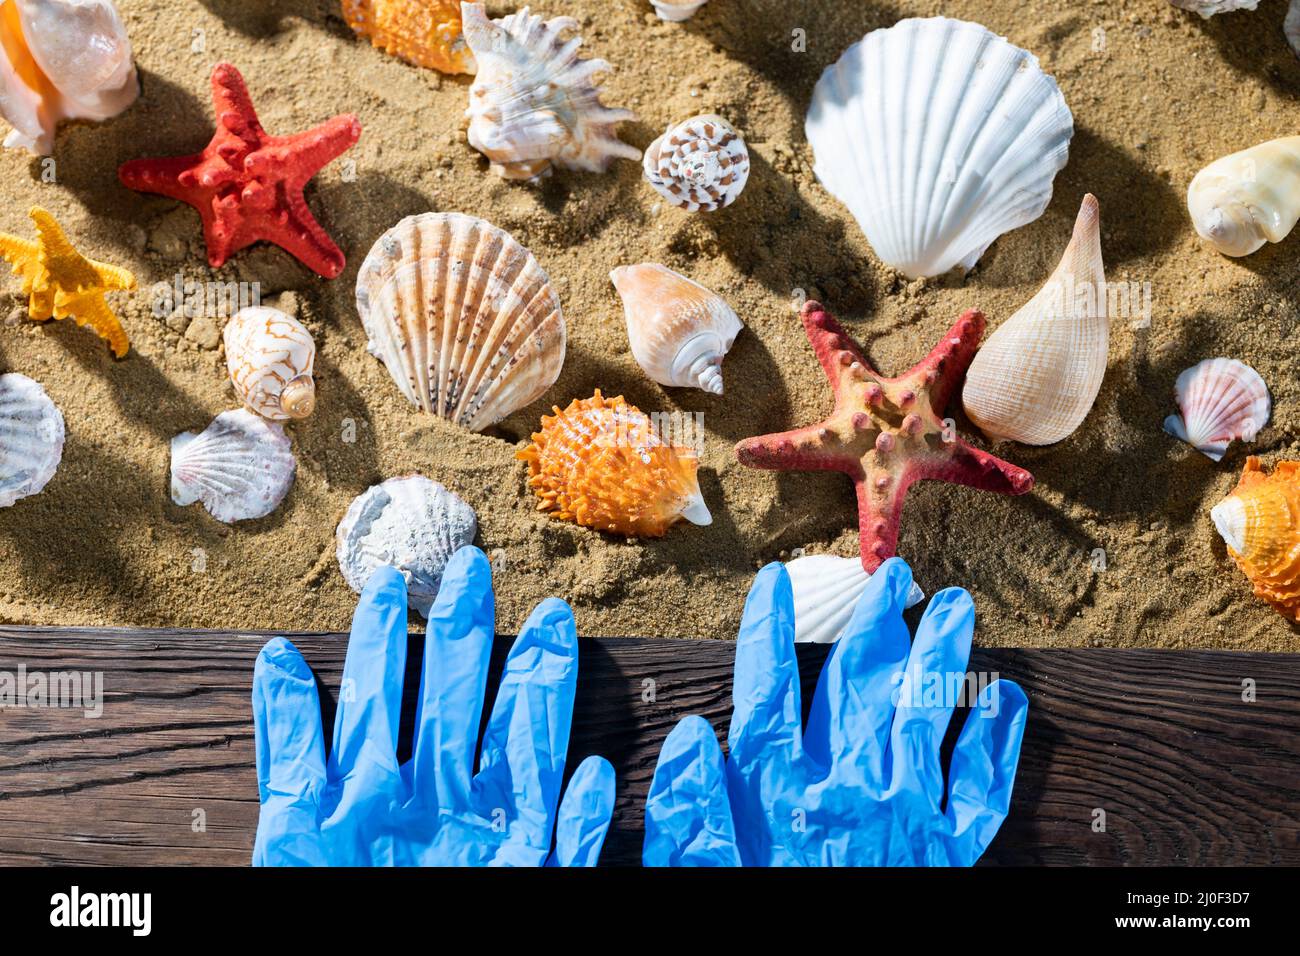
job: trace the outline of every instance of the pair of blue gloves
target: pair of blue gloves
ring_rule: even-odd
[[[615,807],[613,768],[593,755],[579,765],[560,799],[578,671],[578,642],[571,610],[559,599],[547,599],[530,615],[508,657],[475,774],[473,765],[494,628],[490,567],[482,552],[469,546],[452,557],[428,621],[412,757],[399,765],[397,747],[407,636],[407,594],[402,576],[386,568],[375,573],[363,592],[353,622],[329,757],[326,753],[316,682],[292,643],[279,637],[264,646],[254,670],[253,702],[261,811],[253,858],[254,865],[595,865]],[[912,580],[906,563],[892,558],[873,575],[850,624],[823,667],[806,729],[802,726],[791,589],[784,567],[770,564],[757,575],[746,604],[737,649],[728,759],[705,719],[690,716],[678,723],[663,745],[646,806],[643,863],[656,866],[971,865],[981,856],[1007,814],[1027,711],[1025,694],[1009,680],[984,686],[956,742],[946,789],[939,751],[956,702],[950,692],[965,674],[974,626],[974,607],[966,591],[950,588],[934,596],[912,641],[901,614]]]

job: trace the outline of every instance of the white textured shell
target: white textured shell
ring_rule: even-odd
[[[679,22],[687,20],[709,1],[707,0],[651,0],[652,5],[660,19],[672,22]]]
[[[1084,197],[1069,244],[1058,266],[1040,292],[993,332],[977,353],[969,368],[961,399],[967,415],[992,441],[1012,440],[1034,445],[1047,445],[1064,439],[1080,425],[1094,403],[1107,367],[1109,324],[1097,201],[1090,193]]]
[[[1164,430],[1188,443],[1214,461],[1222,460],[1230,442],[1237,439],[1252,441],[1260,429],[1266,425],[1271,413],[1271,403],[1266,383],[1254,369],[1238,360],[1220,357],[1205,360],[1183,371],[1175,382],[1175,393],[1182,415],[1171,415],[1164,421]]]
[[[356,305],[369,339],[369,351],[383,362],[404,396],[419,408],[478,432],[539,398],[559,376],[565,356],[566,334],[559,299],[547,276],[532,254],[505,232],[481,219],[457,213],[427,213],[406,218],[383,234],[365,258],[357,277]]]
[[[941,275],[957,265],[969,270],[999,235],[1039,218],[1050,200],[1054,176],[1065,165],[1073,129],[1072,116],[1054,80],[1040,69],[1037,58],[976,24],[946,18],[906,19],[891,27],[870,32],[824,72],[815,87],[804,129],[815,153],[815,172],[828,191],[847,205],[881,260],[912,278]]]
[[[611,71],[603,59],[579,59],[580,38],[560,39],[561,32],[577,28],[577,21],[567,16],[550,19],[531,15],[528,6],[500,20],[489,20],[481,3],[462,2],[462,29],[479,69],[470,88],[468,142],[491,160],[491,172],[508,179],[532,179],[549,171],[551,165],[603,173],[614,158],[638,159],[641,151],[617,139],[616,124],[636,118],[630,110],[603,107],[593,76]]]
[[[1218,14],[1240,10],[1254,11],[1260,0],[1170,0],[1171,6],[1197,13],[1203,18],[1207,19]]]
[[[1268,242],[1279,242],[1288,235],[1300,217],[1300,135],[1272,140],[1216,160],[1196,174],[1189,186],[1187,198],[1188,210],[1198,235],[1225,255],[1236,257],[1250,254]]]
[[[650,378],[661,385],[698,388],[719,395],[723,393],[722,362],[743,325],[733,309],[716,293],[662,265],[645,263],[633,266],[622,266],[611,271],[610,276],[623,301],[630,345],[634,358]]]
[[[730,205],[740,194],[746,184],[750,169],[750,160],[744,140],[732,126],[720,116],[704,114],[672,126],[649,146],[643,158],[644,177],[665,199],[690,211],[713,211]]]
[[[1289,45],[1295,55],[1300,58],[1300,0],[1291,0],[1283,24],[1283,31]]]
[[[279,421],[305,418],[315,407],[315,393],[313,377],[315,346],[310,332],[294,318],[276,309],[258,306],[243,308],[230,319],[223,332],[228,371],[236,393],[248,408],[268,419]]]
[[[843,635],[870,577],[858,558],[846,558],[830,555],[813,555],[794,559],[785,565],[792,584],[795,615],[795,642],[800,643],[834,644]],[[925,599],[924,592],[913,582],[905,607],[912,607]]]
[[[447,562],[458,548],[472,543],[477,529],[476,516],[471,507],[443,486],[421,475],[389,479],[370,488],[352,502],[336,531],[337,557],[343,576],[353,590],[360,593],[373,572],[383,566],[392,566],[404,576],[408,588],[408,605],[427,617],[438,591]]]
[[[293,483],[296,466],[289,439],[278,424],[269,422],[245,408],[220,413],[202,433],[185,432],[175,437],[171,444],[171,497],[176,504],[184,506],[200,501],[213,517],[227,524],[267,516],[279,505]]]
[[[13,34],[0,48],[0,113],[14,127],[4,141],[4,146],[24,148],[41,155],[51,154],[56,126],[63,119],[105,120],[125,110],[139,95],[139,84],[125,27],[110,0],[8,0],[0,14],[0,29]],[[45,81],[34,85],[37,75]]]
[[[9,507],[20,499],[40,492],[54,475],[61,461],[65,434],[64,421],[60,412],[39,383],[20,373],[0,374],[0,507]]]

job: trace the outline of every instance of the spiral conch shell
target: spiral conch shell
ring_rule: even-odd
[[[532,443],[515,455],[528,463],[528,485],[540,499],[539,510],[549,511],[553,517],[600,530],[638,537],[660,537],[679,519],[706,526],[712,520],[697,483],[697,458],[692,450],[667,445],[657,434],[649,417],[620,397],[604,398],[598,389],[590,399],[572,401],[566,409],[553,408],[554,415],[543,417],[541,431],[532,435]]]
[[[374,46],[415,65],[438,70],[445,73],[475,73],[475,61],[464,40],[461,28],[460,0],[343,0],[342,6],[344,18],[356,33],[369,38]]]
[[[643,158],[643,173],[648,182],[669,201],[690,211],[713,211],[730,205],[740,194],[746,184],[750,168],[749,156],[744,140],[726,120],[716,115],[701,115],[671,127],[650,145]]]
[[[4,140],[5,147],[22,147],[42,156],[51,154],[56,127],[63,119],[106,120],[126,110],[139,95],[139,84],[125,27],[110,0],[5,0],[0,5],[0,113],[14,127]]]
[[[1245,256],[1257,250],[1267,242],[1279,242],[1288,235],[1300,217],[1300,136],[1291,136],[1269,141],[1219,159],[1202,169],[1192,180],[1187,193],[1188,209],[1197,233],[1223,254],[1234,257]]]
[[[1226,542],[1230,555],[1251,582],[1256,595],[1274,606],[1279,613],[1294,621],[1300,621],[1300,461],[1279,461],[1270,475],[1264,472],[1258,457],[1250,456],[1234,491],[1210,511],[1216,529]]]
[[[228,370],[236,392],[247,407],[267,419],[279,421],[306,418],[315,408],[315,389],[312,375],[315,355],[314,341],[306,328],[294,318],[275,309],[264,307],[249,307],[241,310],[229,321],[224,330],[224,340]]]
[[[971,363],[961,398],[967,415],[991,440],[1012,440],[1034,445],[1047,445],[1064,439],[1078,427],[1094,404],[1106,369],[1109,325],[1099,226],[1099,206],[1092,194],[1085,196],[1064,256],[1044,287],[988,338]]]
[[[647,263],[638,265],[618,267],[609,274],[623,301],[629,339],[633,355],[650,379],[667,386],[694,387],[720,395],[723,391],[721,364],[743,325],[737,315],[723,299],[703,286],[661,265]]]
[[[470,89],[468,138],[471,145],[490,159],[492,172],[506,179],[529,180],[549,172],[551,165],[602,173],[615,158],[639,159],[640,151],[616,138],[617,123],[636,118],[630,110],[603,107],[593,75],[611,70],[606,60],[578,58],[581,38],[560,39],[561,32],[577,28],[577,21],[570,17],[544,18],[532,15],[527,7],[500,20],[489,20],[481,3],[462,3],[463,34],[478,63],[478,72]]]

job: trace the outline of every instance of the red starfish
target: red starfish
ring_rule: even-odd
[[[809,300],[801,310],[805,330],[836,398],[834,412],[821,423],[782,433],[753,437],[739,442],[735,449],[738,460],[746,466],[779,470],[837,470],[853,478],[859,504],[860,548],[863,567],[870,573],[895,552],[904,497],[912,481],[936,479],[1006,494],[1026,493],[1034,484],[1031,473],[966,444],[939,418],[972,358],[985,326],[984,316],[974,309],[965,312],[928,356],[902,376],[885,379],[869,366],[858,347],[820,303]]]
[[[235,252],[261,239],[281,246],[318,274],[331,279],[344,270],[345,256],[312,215],[303,197],[303,188],[316,172],[358,141],[360,125],[355,115],[340,115],[311,130],[285,137],[270,136],[261,126],[242,77],[233,65],[222,63],[214,68],[211,79],[217,126],[214,137],[201,153],[178,157],[129,161],[119,168],[119,179],[130,189],[169,196],[195,206],[202,218],[210,265],[218,268]]]

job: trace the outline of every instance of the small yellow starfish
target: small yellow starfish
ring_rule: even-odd
[[[52,215],[41,207],[33,207],[29,213],[37,227],[38,239],[34,242],[0,232],[0,255],[12,265],[15,273],[22,278],[22,293],[29,296],[29,317],[35,322],[72,317],[79,325],[88,326],[107,341],[116,357],[122,358],[129,350],[129,340],[119,320],[106,304],[103,294],[113,290],[133,290],[137,282],[132,273],[122,268],[88,259],[75,250]]]

